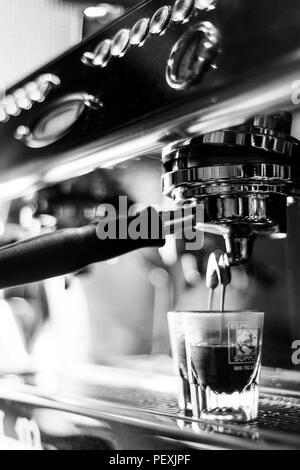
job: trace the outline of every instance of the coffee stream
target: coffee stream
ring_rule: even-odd
[[[210,254],[208,261],[206,276],[206,284],[209,290],[208,307],[208,311],[213,311],[213,305],[214,293],[219,284],[221,285],[220,307],[220,311],[224,312],[225,301],[226,287],[231,281],[230,263],[227,254],[224,254],[221,250],[217,250]]]
[[[214,344],[204,343],[195,343],[191,345],[190,351],[191,365],[193,378],[193,382],[205,390],[207,386],[216,394],[241,392],[254,381],[257,374],[255,364],[247,366],[237,365],[228,360],[235,353],[235,349],[233,345],[223,344],[222,335],[224,328],[225,317],[222,314],[222,321],[220,327],[220,337],[216,336]],[[208,262],[206,276],[206,284],[209,290],[208,309],[214,316],[213,304],[214,294],[218,286],[221,285],[220,306],[220,312],[224,312],[226,291],[227,287],[231,283],[230,264],[227,255],[218,250],[211,253]]]

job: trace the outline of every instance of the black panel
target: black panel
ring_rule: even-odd
[[[94,49],[101,40],[112,37],[122,28],[131,28],[136,21],[144,16],[149,17],[161,6],[166,4],[163,0],[152,0],[141,4],[94,36],[83,42],[56,60],[41,69],[9,91],[11,92],[43,73],[53,73],[61,79],[61,85],[51,92],[43,103],[35,103],[30,110],[22,111],[20,115],[0,124],[1,153],[0,170],[11,169],[17,164],[43,157],[59,156],[61,152],[108,135],[113,131],[135,121],[142,122],[149,114],[158,113],[164,108],[182,103],[188,97],[203,98],[208,105],[217,90],[230,83],[238,83],[252,76],[255,81],[256,70],[263,67],[266,72],[275,61],[288,59],[289,54],[300,50],[300,5],[298,0],[289,0],[283,4],[282,0],[218,0],[216,8],[205,12],[195,9],[190,21],[183,24],[175,24],[171,22],[165,34],[158,37],[149,36],[142,48],[130,48],[123,58],[114,59],[104,68],[93,68],[83,64],[81,58],[83,53]],[[42,149],[28,149],[23,142],[17,141],[14,137],[15,130],[21,125],[32,126],[48,108],[52,101],[71,93],[86,92],[98,97],[103,103],[103,117],[96,126],[94,119],[65,136],[56,143]],[[167,64],[172,48],[182,35],[196,24],[203,21],[209,21],[218,29],[220,36],[220,48],[215,63],[217,67],[209,67],[200,82],[183,91],[175,90],[168,85],[165,77]]]

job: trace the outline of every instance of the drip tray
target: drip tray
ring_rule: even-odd
[[[17,416],[21,411],[27,416],[36,415],[36,410],[45,409],[78,415],[94,418],[98,423],[107,423],[101,429],[110,429],[113,442],[117,442],[116,448],[123,448],[125,436],[131,436],[130,448],[146,438],[148,447],[142,442],[140,448],[157,448],[158,444],[165,445],[166,441],[170,448],[197,449],[211,448],[222,449],[300,449],[300,372],[263,369],[258,419],[247,424],[226,423],[198,420],[182,414],[178,409],[176,391],[176,378],[166,373],[158,374],[152,371],[130,368],[125,369],[113,367],[84,365],[73,370],[68,369],[59,383],[59,393],[49,393],[40,389],[32,377],[14,391],[9,380],[3,380],[0,392],[0,409],[17,409]]]
[[[198,443],[202,443],[202,437],[210,434],[210,444],[214,445],[216,436],[225,435],[240,438],[248,442],[246,448],[256,448],[257,443],[267,447],[300,448],[300,398],[289,396],[272,389],[264,389],[260,394],[259,414],[258,419],[246,424],[226,424],[215,422],[206,422],[202,420],[197,420],[182,414],[178,408],[176,396],[172,393],[161,392],[125,387],[120,388],[100,385],[97,389],[97,400],[114,404],[119,407],[124,407],[129,412],[147,414],[151,422],[151,415],[155,423],[158,416],[169,419],[169,424],[180,428],[182,432],[181,441],[190,440],[190,435],[185,437],[184,430],[198,433]],[[232,440],[232,447],[235,448],[235,444]]]
[[[276,396],[270,393],[261,393],[260,402],[259,415],[258,419],[245,425],[235,425],[244,428],[266,430],[276,430],[280,432],[284,432],[293,433],[299,435],[299,447],[300,445],[300,399],[286,397],[282,395]],[[117,403],[118,404],[129,406],[144,411],[168,415],[178,418],[189,419],[181,414],[177,406],[176,396],[165,394],[161,397],[157,393],[150,391],[134,390],[130,388],[115,389],[101,386],[97,394],[98,399]]]

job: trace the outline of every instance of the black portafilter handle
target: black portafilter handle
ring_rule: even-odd
[[[97,225],[90,225],[79,228],[70,228],[40,235],[36,237],[17,242],[0,248],[0,289],[34,282],[79,271],[88,265],[113,258],[140,248],[149,247],[161,247],[165,244],[163,225],[161,214],[151,207],[132,217],[122,217],[112,220],[111,228],[114,232],[114,221],[116,236],[112,236],[107,225],[107,220],[100,221]],[[144,236],[134,239],[130,235],[126,235],[134,223],[139,221],[142,214],[144,222],[148,217],[148,233],[144,233]],[[121,237],[118,235],[121,223],[123,232]],[[108,231],[106,240],[100,235]],[[152,230],[155,224],[156,230]]]

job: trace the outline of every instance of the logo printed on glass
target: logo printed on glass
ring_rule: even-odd
[[[228,326],[228,346],[229,364],[251,364],[256,362],[258,354],[259,339],[260,335],[260,330],[257,325],[252,324],[242,323],[230,323]]]

